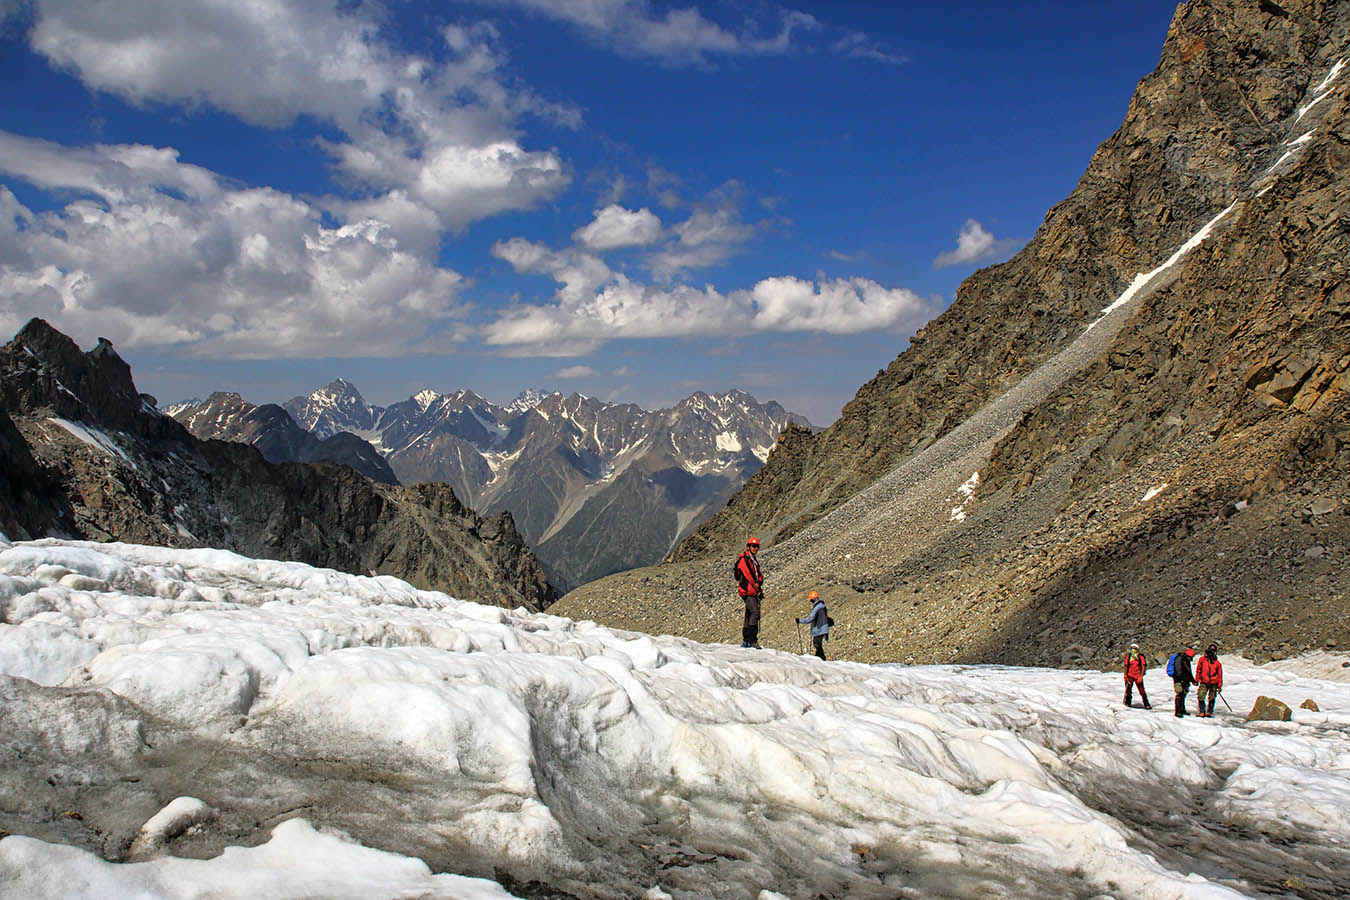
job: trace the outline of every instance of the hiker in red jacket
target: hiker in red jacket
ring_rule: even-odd
[[[1145,709],[1151,709],[1144,685],[1143,678],[1147,668],[1147,660],[1140,650],[1138,643],[1132,643],[1129,650],[1125,656],[1123,669],[1125,685],[1124,705],[1132,708],[1132,697],[1133,689],[1137,686]]]
[[[1222,665],[1217,656],[1217,644],[1211,643],[1195,665],[1195,679],[1197,683],[1198,717],[1212,717],[1216,698],[1222,687]]]
[[[762,588],[764,579],[756,559],[760,544],[758,538],[752,537],[747,540],[746,548],[739,557],[735,566],[735,572],[739,595],[744,603],[745,609],[742,633],[743,639],[742,647],[760,649],[758,637],[763,595]]]

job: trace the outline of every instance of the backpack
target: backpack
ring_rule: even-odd
[[[740,568],[741,559],[744,554],[740,554],[733,563],[733,577],[738,587],[744,586],[745,580]]]
[[[827,615],[827,624],[830,628],[835,626],[835,622],[832,618]]]
[[[1175,677],[1176,674],[1175,669],[1175,662],[1178,655],[1177,653],[1173,653],[1168,660],[1166,668],[1166,674],[1171,677]]]

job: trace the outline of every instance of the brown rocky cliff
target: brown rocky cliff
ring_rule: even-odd
[[[1194,0],[1177,8],[1157,68],[1140,82],[1120,129],[1099,147],[1072,194],[1050,210],[1033,240],[1009,262],[976,272],[960,286],[954,304],[913,338],[910,348],[856,394],[833,426],[774,455],[721,514],[708,521],[674,553],[674,560],[728,552],[754,532],[764,541],[781,541],[830,511],[898,463],[950,431],[1049,356],[1127,286],[1136,273],[1153,267],[1208,219],[1234,199],[1260,165],[1269,165],[1268,152],[1307,86],[1325,73],[1324,46],[1344,15],[1343,3],[1321,2],[1251,4],[1226,0]]]
[[[820,436],[791,435],[715,526],[691,539],[679,562],[599,581],[563,598],[555,611],[617,626],[733,641],[739,616],[725,564],[748,532],[777,538],[760,556],[769,575],[762,636],[764,645],[791,649],[805,591],[818,589],[842,624],[831,655],[868,661],[1113,665],[1118,651],[1137,639],[1154,658],[1203,640],[1260,660],[1350,641],[1350,429],[1347,420],[1350,326],[1347,291],[1347,122],[1350,64],[1350,4],[1242,5],[1194,0],[1178,11],[1158,71],[1142,82],[1125,127],[1098,151],[1084,180],[1018,258],[968,279],[955,303]],[[1081,313],[1050,302],[1053,284],[1071,285],[1093,270],[1110,279],[1095,293],[1084,289]],[[1097,318],[1139,270],[1158,272],[1111,315]],[[1212,220],[1208,237],[1170,266],[1162,264]],[[1045,323],[1059,321],[1067,336],[1050,338]],[[1099,210],[1082,205],[1090,197],[1115,199]],[[1139,164],[1158,161],[1150,187]]]

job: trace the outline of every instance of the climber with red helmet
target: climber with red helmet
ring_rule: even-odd
[[[734,567],[734,571],[738,587],[738,593],[745,606],[742,634],[743,640],[741,647],[760,649],[758,637],[763,595],[763,587],[764,579],[756,559],[760,544],[758,538],[752,537],[747,540],[746,549],[740,554]]]
[[[816,655],[822,660],[826,659],[823,644],[828,639],[830,627],[834,622],[828,615],[827,606],[816,591],[811,591],[806,599],[813,604],[810,613],[805,617],[796,619],[798,624],[811,624],[810,634]]]

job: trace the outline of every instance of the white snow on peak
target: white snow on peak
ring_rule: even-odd
[[[534,408],[548,395],[543,391],[531,388],[523,390],[509,403],[504,408],[509,412],[515,414]]]
[[[418,406],[421,412],[425,412],[429,407],[441,397],[439,393],[430,389],[425,389],[415,394],[412,398]]]
[[[98,428],[82,423],[56,417],[49,417],[48,421],[60,427],[82,442],[96,449],[106,456],[115,456],[131,464],[131,459],[110,435]]]
[[[718,450],[729,452],[738,452],[742,449],[742,445],[739,439],[733,432],[724,430],[716,435],[715,444]]]

